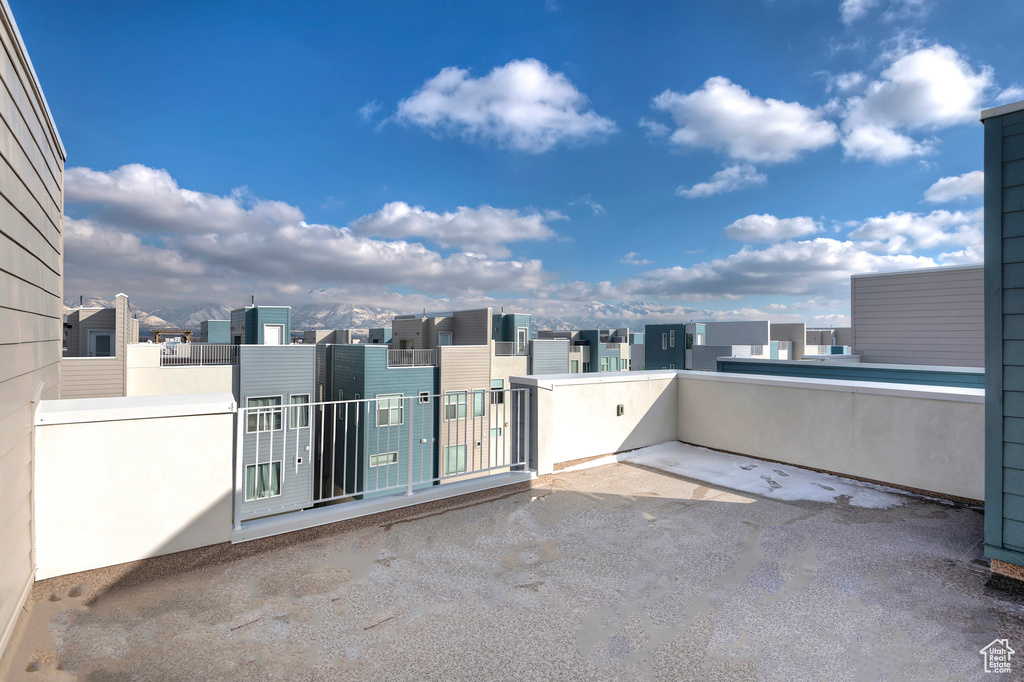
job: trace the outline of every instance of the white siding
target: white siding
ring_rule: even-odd
[[[984,367],[983,266],[941,268],[907,272],[854,276],[851,281],[851,304],[854,352],[860,354],[863,362]]]
[[[0,574],[0,652],[4,649],[34,576],[32,500],[33,490],[33,397],[38,394],[45,400],[59,397],[62,338],[62,299],[63,237],[62,231],[64,151],[6,1],[0,4],[0,112],[0,308],[0,412]]]

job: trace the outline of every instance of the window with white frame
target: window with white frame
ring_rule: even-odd
[[[600,371],[605,372],[609,370],[609,357],[600,357]]]
[[[467,392],[447,392],[444,396],[445,420],[450,420],[465,419],[467,412]]]
[[[419,403],[425,404],[430,402],[430,391],[422,391],[418,393]]]
[[[465,473],[467,469],[466,456],[466,444],[448,446],[445,448],[444,469],[445,475],[449,475]]]
[[[504,404],[504,380],[500,379],[491,380],[491,388],[492,392],[490,398],[491,405]]]
[[[667,334],[663,332],[662,337],[662,350],[667,350]]]
[[[389,464],[393,464],[398,462],[398,452],[391,452],[387,453],[381,453],[369,456],[369,466],[374,467],[385,466]]]
[[[669,343],[670,347],[674,347],[675,345],[675,330],[670,330],[669,333]]]
[[[310,398],[309,394],[301,394],[299,395],[290,395],[290,402],[291,405],[289,417],[289,428],[305,428],[310,426],[310,408],[309,406]]]
[[[485,413],[486,393],[484,390],[473,390],[473,417],[483,417]]]
[[[570,373],[579,373],[579,360],[570,360]]]
[[[403,424],[404,411],[403,394],[387,394],[385,395],[378,395],[376,399],[377,407],[377,427],[400,425]]]
[[[245,500],[251,501],[280,495],[281,461],[246,465]]]
[[[253,397],[247,398],[246,406],[247,408],[246,433],[254,433],[277,430],[282,429],[282,399],[279,395],[270,397]]]

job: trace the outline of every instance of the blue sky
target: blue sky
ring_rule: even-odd
[[[843,324],[849,311],[850,273],[981,261],[981,109],[1024,98],[1018,45],[1024,2],[987,2],[984,17],[971,4],[949,0],[775,0],[770,2],[648,3],[546,1],[510,3],[94,3],[9,0],[66,147],[66,294],[107,297],[124,290],[142,307],[245,302],[253,292],[263,304],[360,303],[404,311],[486,305],[514,307],[551,315],[572,315],[585,309],[629,321],[626,305],[643,299],[646,321],[699,317]]]

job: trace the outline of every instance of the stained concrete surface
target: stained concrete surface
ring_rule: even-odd
[[[1024,597],[993,584],[981,558],[982,512],[913,496],[896,509],[864,509],[838,503],[786,502],[737,493],[626,463],[555,475],[534,489],[402,521],[375,520],[262,546],[250,542],[187,562],[178,570],[98,588],[86,574],[39,584],[0,665],[0,680],[437,680],[560,679],[769,680],[985,679],[979,650],[998,636],[1023,653],[1015,672],[1024,670]]]

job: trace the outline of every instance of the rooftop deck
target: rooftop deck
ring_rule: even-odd
[[[272,678],[323,679],[821,679],[983,677],[980,649],[998,637],[1023,642],[1022,597],[993,583],[981,557],[981,510],[889,491],[785,465],[759,463],[781,489],[741,468],[746,484],[709,465],[699,469],[741,487],[763,480],[764,494],[734,490],[670,474],[672,453],[663,449],[637,461],[553,474],[511,492],[499,490],[236,545],[224,544],[37,583],[0,667],[0,679],[104,679],[167,680]],[[885,493],[883,502],[857,506],[860,489]],[[800,490],[836,488],[833,498],[802,499]]]

